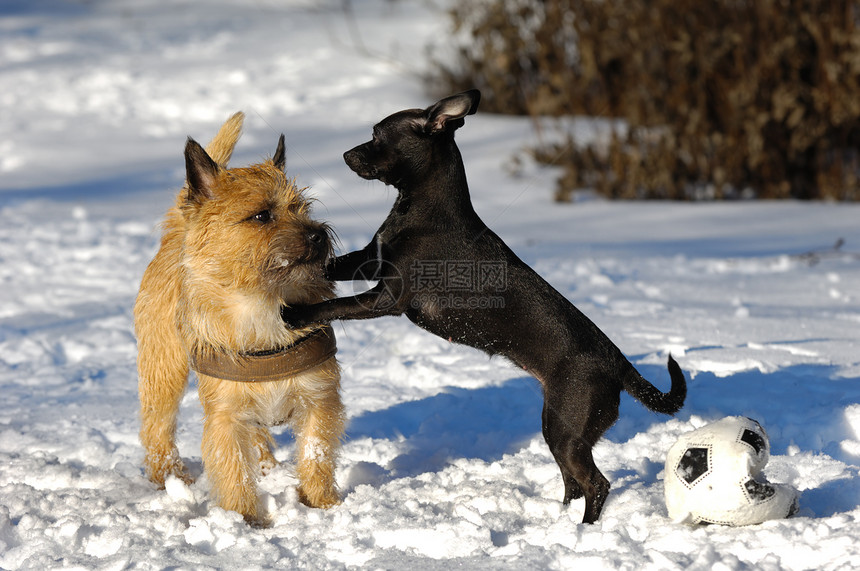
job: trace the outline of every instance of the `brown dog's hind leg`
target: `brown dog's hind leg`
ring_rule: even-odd
[[[140,438],[145,450],[144,463],[147,475],[150,480],[163,487],[168,476],[173,475],[188,483],[193,482],[181,459],[175,443],[175,434],[180,403],[186,387],[188,372],[187,358],[178,343],[161,342],[157,343],[145,335],[139,342],[140,346],[138,362],[139,370],[139,392],[141,423]]]

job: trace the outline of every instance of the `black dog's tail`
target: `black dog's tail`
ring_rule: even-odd
[[[670,354],[668,361],[668,368],[671,379],[671,387],[669,392],[663,393],[631,367],[631,371],[623,380],[623,386],[626,391],[652,411],[667,414],[674,414],[683,406],[687,390],[685,376],[677,363]]]

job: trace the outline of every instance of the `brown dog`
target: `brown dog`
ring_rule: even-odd
[[[274,442],[266,426],[289,421],[297,435],[297,467],[299,499],[308,506],[326,508],[339,502],[334,477],[336,454],[346,421],[341,401],[333,332],[328,327],[284,328],[280,316],[281,305],[318,302],[333,296],[332,283],[324,277],[323,266],[332,253],[328,227],[309,218],[309,202],[285,173],[284,139],[282,134],[273,159],[245,168],[226,168],[240,132],[244,115],[239,112],[226,122],[206,150],[189,138],[185,151],[187,182],[165,220],[160,250],[146,269],[134,310],[139,350],[138,363],[142,426],[140,436],[146,452],[145,467],[150,480],[163,486],[169,474],[191,482],[174,441],[179,404],[186,387],[189,367],[198,371],[198,390],[205,414],[202,450],[203,464],[220,507],[241,513],[249,523],[266,524],[259,505],[255,482],[262,471],[276,464],[269,445]]]

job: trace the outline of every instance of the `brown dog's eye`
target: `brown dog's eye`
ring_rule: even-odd
[[[257,222],[265,224],[272,220],[272,213],[268,210],[264,210],[259,212],[252,216],[252,219]]]

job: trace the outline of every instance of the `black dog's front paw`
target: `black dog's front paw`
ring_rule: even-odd
[[[312,319],[312,313],[311,306],[305,305],[295,305],[293,306],[286,306],[281,308],[281,317],[287,327],[293,329],[298,329],[317,322]]]
[[[325,279],[329,281],[338,281],[336,277],[337,275],[334,262],[334,259],[330,259],[325,265],[323,274]]]

